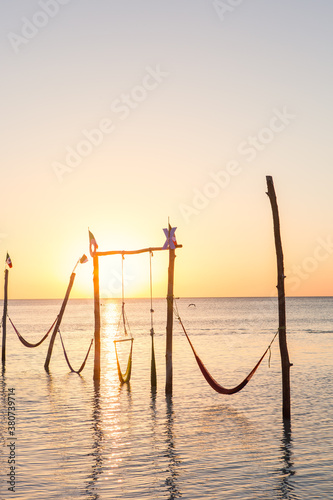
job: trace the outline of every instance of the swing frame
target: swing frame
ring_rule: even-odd
[[[182,245],[176,243],[165,245],[162,247],[152,247],[136,250],[125,250],[97,251],[98,246],[95,239],[89,230],[90,244],[90,253],[93,259],[93,274],[94,296],[94,316],[95,320],[94,343],[95,347],[94,360],[94,371],[93,378],[96,383],[100,382],[101,362],[100,322],[100,304],[99,281],[99,257],[114,255],[129,255],[160,251],[169,249],[168,289],[167,300],[167,341],[166,364],[166,394],[172,394],[172,339],[172,335],[173,315],[172,311],[173,305],[173,279],[174,269],[175,249],[182,248]],[[169,225],[169,239],[173,228]]]

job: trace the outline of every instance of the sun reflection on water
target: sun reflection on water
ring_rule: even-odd
[[[113,346],[113,342],[115,338],[117,338],[118,333],[118,329],[119,319],[121,311],[121,306],[120,302],[110,299],[112,300],[104,300],[101,306],[101,332],[103,339],[104,349],[108,352],[114,350]]]

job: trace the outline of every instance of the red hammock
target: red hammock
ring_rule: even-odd
[[[93,342],[94,339],[92,339],[86,355],[83,361],[79,370],[74,370],[70,362],[66,351],[60,330],[59,329],[59,333],[64,354],[67,364],[70,370],[75,373],[80,374],[81,372],[84,368],[90,352]]]
[[[23,345],[29,348],[32,348],[37,347],[43,343],[46,339],[54,326],[58,318],[58,315],[57,317],[46,334],[43,337],[40,341],[34,344],[30,343],[24,339],[17,329],[14,325],[12,321],[8,315],[7,316],[11,324],[19,339]]]
[[[218,393],[223,394],[229,395],[234,394],[238,392],[245,387],[254,374],[258,368],[263,359],[269,350],[278,332],[275,335],[273,339],[268,347],[258,362],[255,366],[243,381],[235,387],[230,389],[225,388],[218,383],[211,375],[197,354],[194,348],[182,322],[178,314],[178,319],[182,327],[188,341],[191,347],[195,357],[198,365],[203,375],[210,386]]]

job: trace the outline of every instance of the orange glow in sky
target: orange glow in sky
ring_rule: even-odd
[[[37,27],[29,39],[22,19],[37,19],[38,5],[30,0],[20,3],[2,2],[0,19],[4,40],[2,55],[3,82],[1,187],[2,215],[0,231],[0,255],[5,259],[8,250],[13,262],[9,286],[10,298],[63,298],[71,272],[78,258],[88,251],[88,226],[94,234],[101,250],[129,250],[163,245],[168,216],[183,247],[177,251],[175,270],[175,295],[180,296],[269,296],[276,293],[276,267],[271,208],[266,193],[266,175],[272,175],[279,205],[286,274],[286,290],[288,295],[333,295],[331,281],[333,264],[332,225],[331,111],[332,68],[331,61],[333,4],[325,2],[318,8],[314,3],[240,2],[222,15],[217,2],[141,2],[128,9],[123,2],[74,2],[61,6],[44,27]],[[148,255],[125,258],[127,296],[149,296],[149,263]],[[111,257],[101,260],[101,294],[119,296],[119,258]],[[72,297],[93,297],[92,260],[78,267]],[[168,256],[166,251],[153,257],[154,295],[166,297]]]

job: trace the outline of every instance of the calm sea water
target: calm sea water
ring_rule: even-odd
[[[238,394],[227,396],[216,394],[203,378],[178,322],[174,323],[173,367],[173,397],[165,397],[165,347],[166,301],[161,299],[154,301],[155,348],[158,380],[156,393],[150,389],[150,304],[148,300],[127,300],[126,309],[134,340],[132,379],[129,385],[119,386],[113,339],[122,335],[117,329],[121,305],[116,301],[102,301],[102,371],[100,387],[93,384],[93,350],[81,375],[70,373],[64,358],[59,337],[55,343],[48,375],[43,368],[49,341],[34,349],[28,349],[19,342],[11,326],[7,325],[7,363],[1,377],[1,420],[0,499],[40,500],[175,499],[253,500],[284,499],[314,500],[333,498],[333,435],[332,412],[333,390],[333,297],[320,298],[288,298],[287,303],[288,348],[291,360],[291,392],[292,414],[291,427],[284,426],[281,414],[281,379],[280,358],[277,338],[272,347],[270,367],[266,358],[249,384]],[[226,387],[237,385],[252,368],[266,348],[277,329],[277,301],[269,298],[206,299],[178,299],[179,312],[197,351],[216,380]],[[71,363],[76,369],[80,366],[93,335],[93,303],[88,300],[70,300],[61,329]],[[47,330],[59,312],[60,301],[10,301],[8,313],[21,333],[31,342],[37,342]],[[8,433],[8,394],[15,394],[15,441]],[[15,454],[15,492],[8,491],[10,446]],[[125,368],[128,342],[119,344],[119,355]]]

